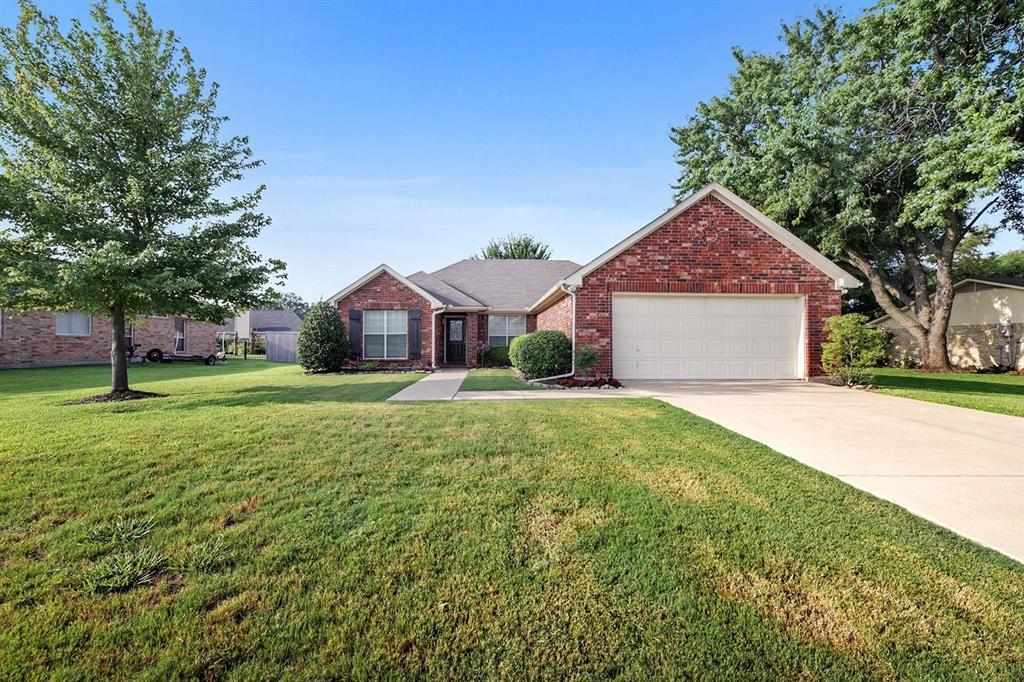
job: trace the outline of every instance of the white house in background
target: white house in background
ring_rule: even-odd
[[[961,368],[981,368],[997,366],[1011,366],[1024,371],[1024,278],[972,277],[959,281],[954,288],[955,293],[947,339],[951,363]],[[919,359],[920,351],[917,344],[898,322],[886,315],[870,322],[870,326],[884,329],[893,334],[891,353],[894,360],[903,357]]]
[[[252,340],[252,335],[268,332],[275,332],[298,331],[302,320],[292,309],[253,309],[246,311],[237,317],[228,319],[218,329],[218,335],[222,337],[236,335],[238,340]]]

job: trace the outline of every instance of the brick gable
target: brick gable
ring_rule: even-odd
[[[577,293],[577,343],[593,345],[601,357],[596,370],[603,374],[612,373],[612,294],[618,292],[655,293],[757,294],[799,294],[805,297],[806,365],[809,375],[820,375],[820,345],[825,340],[823,327],[825,319],[840,312],[841,293],[835,289],[831,278],[714,196],[707,196],[586,276]]]

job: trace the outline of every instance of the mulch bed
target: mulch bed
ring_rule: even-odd
[[[127,390],[87,397],[79,400],[69,402],[68,404],[86,404],[97,403],[120,402],[145,399],[162,397],[166,397],[166,394],[155,393],[145,391]]]

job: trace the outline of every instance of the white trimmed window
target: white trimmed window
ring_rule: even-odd
[[[365,310],[363,314],[363,357],[369,359],[405,359],[408,355],[408,310]]]
[[[61,336],[91,336],[92,326],[92,319],[90,315],[80,312],[58,312],[56,315],[56,335]]]
[[[488,320],[488,345],[492,347],[508,347],[512,339],[526,333],[526,317],[522,315],[489,315]]]

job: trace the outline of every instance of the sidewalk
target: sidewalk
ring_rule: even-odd
[[[467,374],[467,369],[446,369],[433,372],[387,399],[392,402],[411,401],[448,401],[453,400]]]

